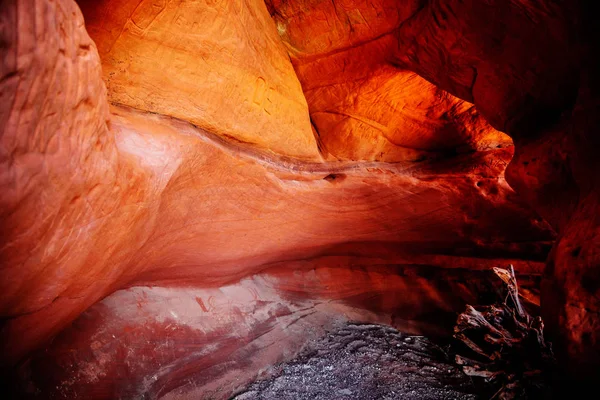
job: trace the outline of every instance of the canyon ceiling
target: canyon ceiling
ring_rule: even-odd
[[[600,369],[600,135],[599,48],[591,7],[586,1],[483,0],[286,0],[5,0],[0,3],[0,127],[1,361],[3,370],[26,369],[35,395],[50,390],[58,398],[107,398],[145,393],[176,399],[192,392],[227,397],[238,388],[226,377],[234,372],[249,382],[260,368],[290,356],[305,338],[325,330],[337,316],[394,323],[419,332],[435,330],[431,316],[453,315],[489,284],[485,272],[493,266],[514,265],[526,287],[541,283],[541,308],[561,364],[571,377],[590,382]]]

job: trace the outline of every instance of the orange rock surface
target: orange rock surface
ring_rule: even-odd
[[[324,154],[336,159],[395,161],[421,160],[454,153],[510,146],[512,142],[508,136],[492,128],[479,114],[472,105],[441,90],[418,75],[395,63],[393,55],[398,45],[394,32],[420,8],[418,1],[397,3],[392,1],[379,0],[369,3],[357,1],[331,2],[273,1],[267,2],[281,37],[288,49],[308,102],[311,119],[315,127]]]
[[[360,164],[292,164],[226,143],[183,122],[114,107],[111,119],[112,151],[119,156],[107,169],[115,171],[125,180],[116,189],[111,185],[96,187],[95,191],[66,198],[65,208],[77,212],[68,223],[75,233],[57,236],[39,229],[37,244],[25,256],[25,262],[37,266],[15,270],[3,282],[5,289],[3,299],[8,315],[17,316],[5,330],[6,353],[17,357],[29,347],[48,338],[82,310],[123,284],[219,285],[263,269],[273,262],[349,252],[362,257],[377,257],[389,262],[416,262],[416,256],[438,256],[435,264],[452,266],[452,258],[468,256],[504,258],[503,263],[516,259],[536,261],[543,259],[547,242],[553,237],[547,225],[513,200],[514,194],[499,175],[510,158],[510,150],[501,150],[465,155],[462,162],[443,162],[412,165]],[[40,209],[34,228],[45,220],[61,219],[60,209]],[[40,315],[46,315],[47,324],[39,324]],[[42,191],[44,181],[35,186]],[[18,265],[19,259],[6,265]],[[25,337],[18,345],[12,342]],[[488,226],[497,226],[493,233]]]
[[[4,372],[19,364],[23,379],[38,388],[31,396],[106,398],[136,395],[176,396],[183,389],[197,397],[211,392],[227,398],[235,388],[217,352],[209,351],[187,367],[188,346],[225,346],[244,379],[252,379],[257,369],[291,356],[305,341],[300,328],[323,332],[329,318],[398,321],[423,330],[427,316],[458,311],[488,286],[483,270],[512,263],[534,287],[547,262],[540,306],[554,336],[558,356],[572,377],[594,379],[599,352],[600,254],[598,131],[600,124],[596,50],[590,12],[578,3],[514,1],[358,1],[254,0],[100,0],[11,0],[0,3],[0,260],[1,364]],[[121,367],[117,358],[141,338],[160,343],[169,335],[171,312],[188,321],[164,353],[146,343]],[[188,387],[185,379],[198,379],[206,367],[222,386]],[[217,307],[194,298],[213,295],[225,302],[243,292],[242,305]],[[316,307],[317,312],[288,330],[268,310],[287,316],[291,325]],[[159,384],[151,380],[160,366],[152,361],[152,352],[171,367],[161,372]],[[64,353],[79,354],[89,348],[92,362],[73,356],[60,365]],[[239,329],[232,341],[221,341],[223,331]],[[280,341],[290,347],[271,352],[265,346]],[[129,381],[114,378],[124,367]],[[109,343],[118,333],[123,341]]]
[[[251,143],[274,152],[308,160],[316,160],[320,158],[310,123],[305,98],[286,51],[278,37],[276,28],[262,0],[231,1],[104,0],[81,2],[86,18],[86,27],[97,45],[101,57],[103,74],[107,87],[109,101],[185,120],[219,135],[241,142]]]

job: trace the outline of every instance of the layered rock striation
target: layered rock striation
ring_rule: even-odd
[[[189,308],[195,292],[223,291],[261,293],[291,315],[318,302],[334,303],[305,321],[320,333],[327,318],[415,321],[428,314],[456,312],[486,284],[479,271],[511,262],[521,274],[534,280],[545,270],[541,307],[554,335],[560,359],[573,376],[590,379],[597,373],[599,284],[598,160],[598,95],[596,41],[585,5],[577,2],[483,1],[343,2],[252,0],[215,1],[153,0],[52,1],[10,0],[0,5],[0,122],[0,183],[2,363],[5,369],[21,364],[38,390],[61,387],[57,395],[108,398],[146,391],[162,396],[187,383],[196,368],[227,374],[217,353],[197,353],[199,365],[185,369],[186,343],[221,346],[215,335],[194,333],[200,324],[194,315],[216,309],[202,299]],[[235,352],[275,328],[270,340],[290,340],[289,350],[256,356],[261,368],[290,356],[302,346],[301,334],[285,328],[258,296],[219,312],[231,321],[224,323],[214,314],[204,322],[219,332],[245,325],[225,346]],[[142,303],[121,315],[118,306],[148,295],[173,306],[160,310],[191,319],[177,339],[168,345],[167,370],[151,359],[152,344],[129,372],[127,385],[110,383],[121,367],[112,365],[135,337],[127,329],[139,330],[149,343],[163,340],[172,321]],[[38,379],[65,354],[90,345],[94,353],[88,375],[77,376],[69,369],[84,361],[71,357],[58,376]],[[239,289],[240,281],[258,279],[262,274],[286,276],[275,285],[246,284],[260,289]],[[327,268],[316,284],[304,270]],[[454,276],[450,287],[434,283],[447,274]],[[32,352],[63,336],[45,349],[46,359]],[[108,334],[124,340],[109,346]],[[163,387],[147,380],[159,375]],[[226,381],[218,390],[235,391]],[[291,287],[296,297],[282,296]],[[232,360],[244,360],[243,351]]]

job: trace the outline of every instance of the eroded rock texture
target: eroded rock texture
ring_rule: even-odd
[[[440,153],[453,153],[502,147],[512,144],[507,136],[493,129],[479,114],[472,105],[441,90],[404,66],[397,65],[393,57],[399,44],[395,32],[423,6],[416,1],[401,2],[380,0],[368,3],[360,1],[339,2],[267,1],[282,39],[287,46],[306,96],[311,117],[325,155],[341,159],[360,159],[390,161],[415,160],[433,157]]]
[[[513,263],[522,274],[539,276],[557,231],[559,237],[549,257],[541,307],[555,334],[561,359],[574,376],[591,379],[598,373],[599,233],[598,91],[595,37],[586,7],[577,2],[481,1],[354,2],[226,0],[122,0],[78,1],[84,14],[72,0],[10,0],[0,3],[0,81],[1,267],[2,365],[6,370],[19,363],[30,370],[28,394],[42,396],[50,390],[64,397],[107,398],[147,393],[159,397],[198,380],[198,372],[207,369],[221,378],[218,397],[234,393],[226,361],[210,345],[238,351],[232,362],[249,359],[257,365],[235,367],[247,373],[292,356],[307,340],[273,316],[281,309],[289,316],[324,299],[339,304],[305,321],[320,333],[332,316],[368,320],[418,320],[422,314],[457,311],[487,285],[476,271]],[[190,309],[196,291],[229,293],[227,288],[260,272],[288,277],[264,295],[278,307],[251,300],[247,306],[225,308],[226,323],[216,318],[199,322],[211,306],[201,299]],[[119,304],[131,304],[146,292],[162,310],[192,320],[166,347],[170,355],[161,358],[156,344],[165,338],[171,320],[142,303],[119,314]],[[289,340],[289,347],[264,356],[242,348]],[[116,360],[145,337],[149,340],[132,353],[140,365],[120,366]],[[428,273],[419,282],[396,280],[402,267]],[[93,361],[82,367],[78,358],[61,357],[90,347]],[[302,269],[334,268],[314,283]],[[457,271],[451,288],[436,283],[445,270]],[[220,344],[222,330],[237,330],[230,344]],[[188,360],[189,344],[209,347]],[[198,383],[195,397],[218,389]],[[357,267],[379,276],[376,280],[354,274]],[[211,333],[195,331],[203,323],[215,327]],[[295,299],[282,295],[290,288],[301,294]],[[27,361],[33,350],[44,346],[46,350]],[[110,344],[109,334],[122,339]],[[123,373],[128,382],[114,380]],[[44,378],[47,369],[59,371]]]
[[[546,317],[562,339],[560,347],[569,353],[562,358],[582,363],[576,376],[596,376],[598,372],[593,360],[598,359],[598,281],[594,278],[598,270],[598,163],[594,155],[598,148],[598,85],[596,76],[598,35],[590,16],[587,2],[477,1],[442,1],[404,2],[400,6],[383,1],[362,8],[352,2],[313,2],[295,1],[281,2],[269,1],[271,12],[288,47],[307,96],[311,112],[322,113],[321,96],[312,105],[312,78],[321,79],[325,64],[341,74],[356,72],[358,90],[342,91],[343,95],[329,94],[333,98],[348,98],[362,90],[362,85],[377,81],[381,65],[387,70],[399,69],[412,71],[459,98],[472,102],[491,125],[511,135],[515,140],[516,154],[507,171],[510,184],[562,235],[549,262]],[[340,106],[353,113],[338,112],[335,128],[347,136],[347,123],[362,124],[372,122],[372,118],[357,120],[353,114],[360,102],[356,100]],[[380,82],[372,85],[369,93],[380,99],[388,98],[394,90],[381,90],[385,85]],[[330,93],[352,83],[333,78],[328,85],[315,90]],[[388,120],[382,117],[375,127],[385,134]],[[312,64],[321,64],[311,74]],[[306,27],[315,24],[315,30]]]
[[[259,0],[214,1],[162,0],[80,1],[86,17],[86,25],[98,47],[102,62],[103,75],[108,89],[109,101],[185,120],[214,133],[240,141],[254,144],[277,153],[316,161],[320,158],[310,123],[306,102],[300,84],[263,1]]]

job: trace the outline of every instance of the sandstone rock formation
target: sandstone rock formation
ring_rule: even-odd
[[[28,372],[28,394],[109,398],[145,392],[164,397],[208,368],[222,386],[200,388],[227,396],[235,390],[226,373],[229,364],[246,374],[292,355],[302,346],[301,326],[322,332],[328,318],[415,321],[429,314],[456,312],[488,284],[479,271],[512,262],[520,273],[536,281],[558,232],[547,266],[541,309],[554,331],[560,356],[574,376],[591,379],[598,372],[599,219],[598,98],[596,39],[585,5],[577,2],[489,1],[332,2],[256,0],[98,0],[7,0],[0,4],[0,122],[0,177],[2,367]],[[239,305],[218,306],[201,299],[221,291],[224,303],[244,292]],[[187,345],[229,349],[231,365],[210,349],[194,353]],[[162,353],[150,343],[163,342],[174,325],[179,329]],[[290,346],[270,352],[261,347],[282,339]],[[131,348],[131,363],[121,367],[116,360]],[[81,355],[63,356],[90,347],[89,363]],[[228,342],[219,337],[225,330],[235,330]],[[283,277],[265,285],[262,276]],[[327,303],[308,318],[316,302]],[[285,323],[272,315],[287,315],[293,322]],[[452,275],[451,286],[435,283]],[[57,338],[43,353],[33,352]],[[127,344],[144,339],[146,348]],[[127,370],[125,382],[112,379]]]
[[[276,153],[309,160],[320,160],[310,122],[305,98],[286,51],[278,36],[263,1],[220,1],[114,0],[80,2],[86,17],[86,27],[97,44],[102,63],[103,76],[108,90],[109,101],[181,119],[220,135],[245,143],[251,143]]]

